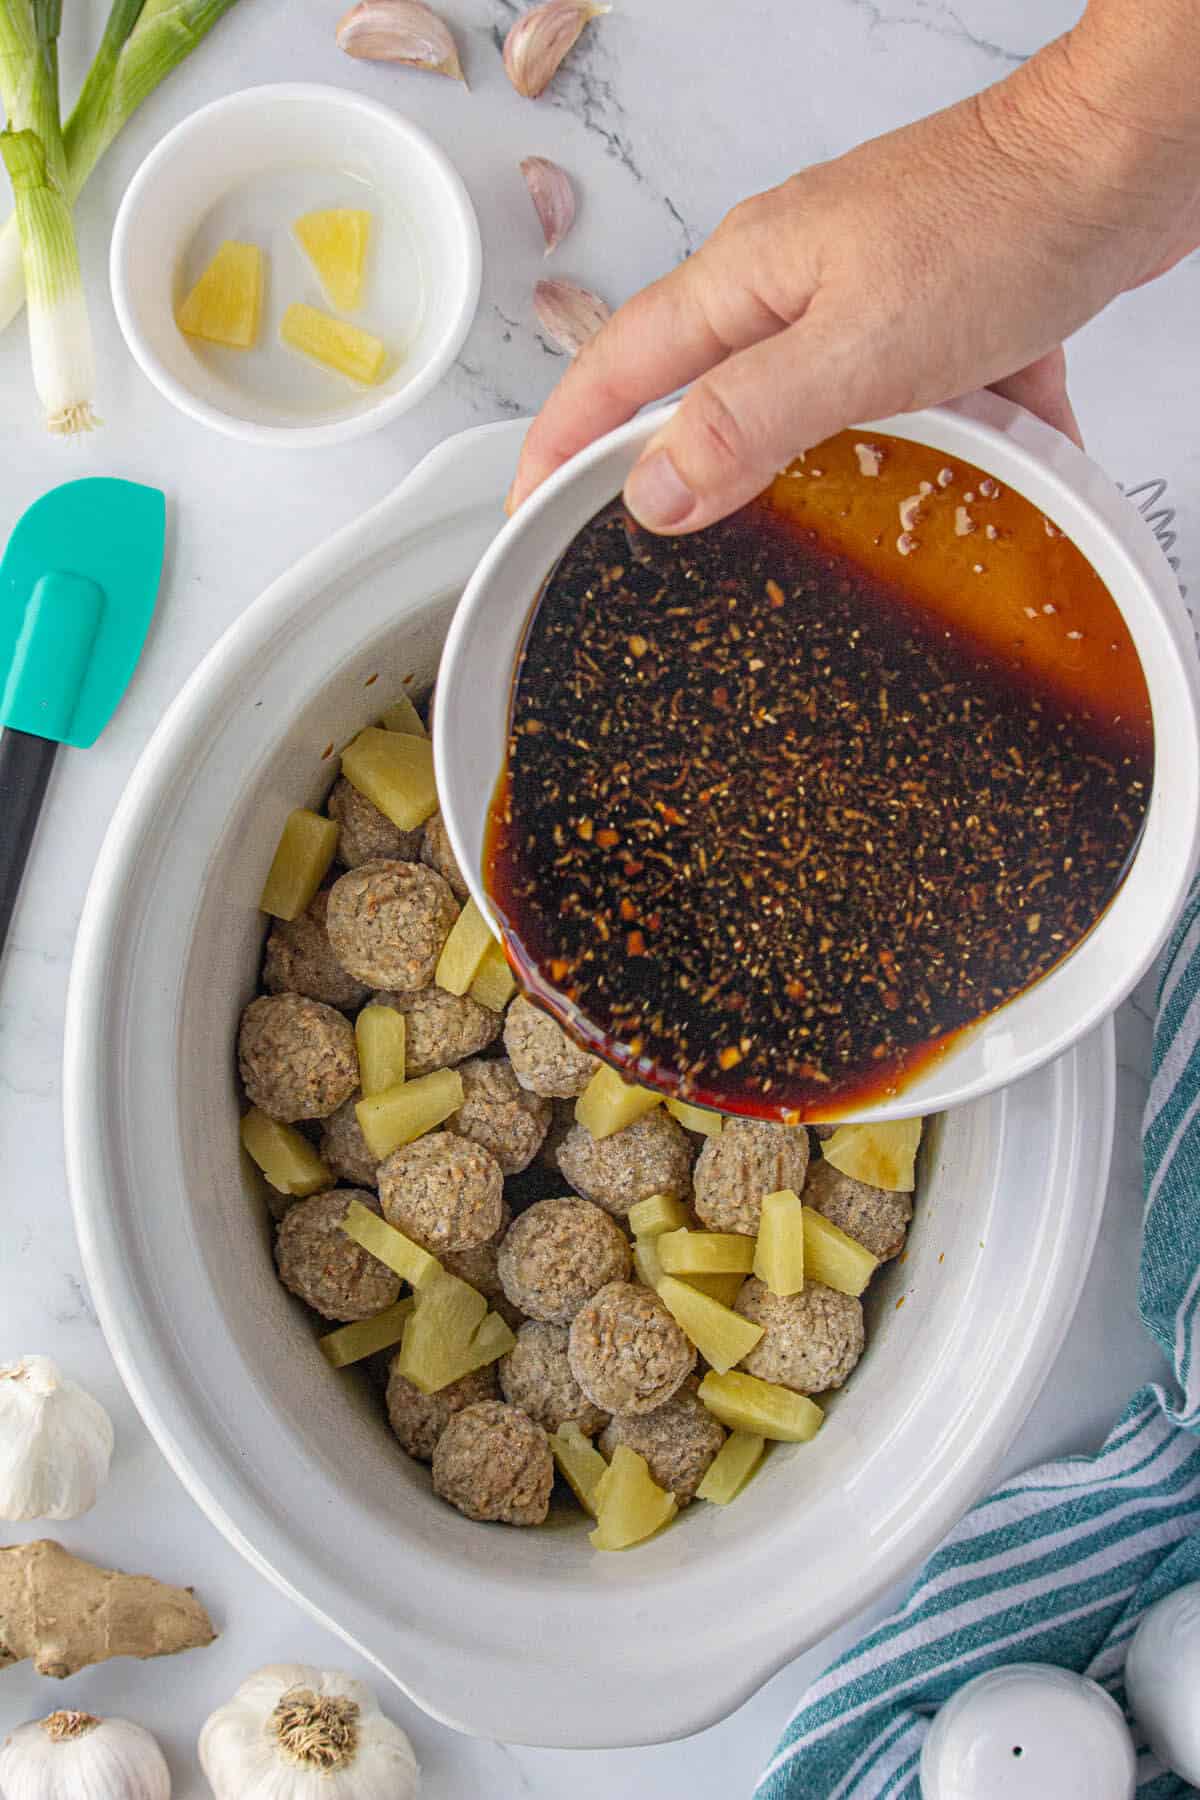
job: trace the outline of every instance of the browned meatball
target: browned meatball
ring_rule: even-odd
[[[548,1432],[555,1432],[567,1421],[575,1422],[585,1435],[592,1436],[606,1423],[607,1415],[588,1400],[573,1377],[568,1358],[569,1327],[530,1320],[520,1327],[514,1348],[499,1362],[499,1379],[505,1400],[522,1409]]]
[[[464,1104],[446,1122],[446,1129],[483,1146],[495,1156],[506,1176],[521,1172],[533,1161],[545,1137],[551,1118],[550,1102],[520,1088],[508,1059],[473,1059],[462,1063],[458,1069],[464,1086]]]
[[[316,894],[306,909],[293,921],[275,921],[268,937],[263,966],[263,986],[272,994],[295,992],[344,1011],[355,1011],[366,998],[369,990],[345,972],[334,955],[326,932],[327,890]]]
[[[575,1045],[557,1021],[523,995],[518,995],[511,1003],[504,1022],[505,1045],[518,1081],[526,1089],[549,1098],[573,1098],[581,1094],[599,1065],[599,1059]]]
[[[663,1405],[677,1391],[695,1367],[696,1351],[657,1295],[644,1286],[616,1280],[600,1290],[577,1313],[571,1325],[568,1352],[571,1371],[584,1393],[599,1408],[614,1414],[646,1414]]]
[[[394,825],[369,799],[342,776],[334,785],[327,804],[328,813],[339,825],[337,860],[348,869],[378,859],[415,861],[419,858],[422,830],[405,831]]]
[[[390,1366],[386,1394],[386,1406],[390,1425],[400,1444],[410,1456],[427,1463],[431,1461],[438,1440],[452,1416],[467,1406],[495,1399],[498,1393],[497,1372],[494,1364],[468,1374],[430,1395],[425,1395],[400,1373],[394,1357]]]
[[[520,1410],[497,1401],[485,1401],[468,1406],[452,1416],[439,1437],[432,1459],[434,1490],[472,1520],[501,1522],[521,1526],[541,1524],[547,1516],[554,1477],[553,1459],[545,1431]]]
[[[428,1134],[396,1150],[378,1166],[377,1176],[382,1212],[389,1223],[434,1254],[474,1248],[495,1236],[501,1224],[503,1204],[503,1174],[489,1151],[445,1131]]]
[[[759,1228],[762,1198],[767,1194],[788,1188],[799,1194],[803,1188],[809,1160],[809,1139],[804,1128],[749,1119],[726,1118],[721,1134],[709,1139],[700,1153],[694,1173],[694,1205],[699,1218],[709,1230],[755,1236]]]
[[[568,1324],[587,1299],[606,1284],[626,1278],[631,1267],[629,1241],[612,1219],[590,1202],[573,1196],[537,1201],[515,1220],[500,1245],[497,1268],[507,1298],[527,1316],[550,1323]]]
[[[357,1186],[375,1187],[379,1160],[368,1146],[358,1121],[355,1108],[360,1095],[357,1091],[350,1098],[323,1122],[319,1153],[334,1175]]]
[[[359,1080],[354,1028],[342,1014],[331,1007],[301,995],[288,993],[255,998],[243,1013],[238,1040],[239,1071],[250,1102],[276,1121],[288,1123],[303,1119],[328,1117],[352,1094]]]
[[[343,874],[328,893],[327,930],[334,954],[351,975],[375,988],[410,991],[424,987],[432,981],[439,957],[459,910],[453,895],[442,878],[421,864],[377,858]]]
[[[377,1214],[380,1210],[375,1195],[365,1190],[333,1189],[297,1202],[285,1214],[278,1228],[275,1250],[278,1273],[285,1286],[327,1319],[348,1322],[371,1317],[399,1299],[401,1279],[340,1229],[350,1202],[356,1200]]]
[[[411,1077],[426,1074],[436,1069],[453,1066],[487,1048],[499,1036],[503,1016],[465,996],[455,996],[432,984],[409,993],[385,991],[374,994],[373,1003],[392,1007],[406,1016],[405,1072]]]
[[[748,1373],[806,1394],[818,1394],[841,1386],[860,1359],[865,1341],[861,1301],[809,1280],[799,1294],[778,1297],[754,1276],[744,1283],[734,1303],[734,1311],[765,1328],[763,1337],[739,1366]]]
[[[440,811],[434,813],[425,825],[420,852],[421,861],[441,875],[457,898],[464,903],[468,897],[468,886],[460,870],[452,849],[444,820]]]
[[[910,1194],[877,1188],[842,1173],[823,1159],[810,1165],[803,1194],[804,1201],[860,1243],[881,1261],[894,1257],[903,1247],[913,1211]]]
[[[647,1413],[614,1415],[600,1436],[599,1445],[609,1461],[618,1446],[624,1444],[645,1459],[652,1479],[683,1506],[691,1500],[726,1438],[726,1432],[699,1399],[694,1378],[690,1378],[666,1403]]]
[[[622,1130],[601,1139],[594,1138],[583,1125],[574,1124],[558,1151],[558,1167],[572,1189],[616,1216],[625,1217],[633,1204],[656,1193],[683,1200],[691,1190],[692,1145],[685,1130],[660,1106]]]

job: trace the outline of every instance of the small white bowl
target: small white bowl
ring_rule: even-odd
[[[241,440],[273,447],[310,448],[347,441],[379,427],[415,406],[443,376],[460,349],[476,312],[481,282],[481,246],[477,218],[460,175],[428,135],[387,107],[333,86],[288,83],[242,90],[194,112],[161,140],[135,173],[118,211],[111,247],[111,286],[120,328],[137,363],[162,394],[192,418]],[[379,386],[358,388],[277,345],[277,316],[291,298],[326,305],[298,247],[286,240],[293,218],[280,216],[284,200],[298,197],[300,208],[341,204],[364,183],[384,204],[371,255],[391,254],[383,236],[405,234],[424,299],[392,372]],[[177,307],[197,273],[195,247],[223,205],[233,234],[274,241],[259,348],[242,352],[195,344],[176,326]],[[389,290],[357,322],[388,338]],[[258,379],[266,357],[275,358],[273,388]],[[264,200],[254,208],[253,183],[264,183]]]
[[[1155,776],[1143,834],[1124,883],[1093,931],[1051,973],[956,1039],[943,1056],[889,1098],[843,1109],[855,1118],[895,1119],[941,1111],[990,1093],[1060,1055],[1113,1011],[1150,966],[1184,900],[1200,847],[1200,684],[1193,632],[1172,572],[1149,527],[1106,475],[1069,441],[1023,410],[988,393],[955,404],[864,424],[863,428],[904,438],[980,466],[1025,497],[1063,528],[1103,579],[1128,623],[1148,684],[1155,731]],[[453,847],[476,903],[500,938],[482,878],[486,816],[507,755],[511,677],[532,607],[547,575],[585,522],[619,493],[641,450],[673,410],[669,406],[639,417],[588,447],[550,478],[509,522],[479,564],[456,611],[441,663],[434,731],[440,801]]]

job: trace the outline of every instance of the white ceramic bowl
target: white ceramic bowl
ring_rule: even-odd
[[[1099,468],[1064,438],[1026,412],[988,393],[952,405],[865,424],[864,428],[919,442],[982,467],[1032,501],[1073,539],[1105,581],[1125,616],[1146,672],[1155,725],[1155,771],[1145,827],[1130,873],[1099,923],[1078,948],[1045,978],[955,1041],[951,1050],[892,1098],[853,1107],[853,1117],[897,1118],[944,1110],[990,1092],[1051,1060],[1112,1012],[1154,960],[1185,897],[1200,847],[1200,689],[1193,633],[1173,574],[1148,525]],[[666,407],[636,419],[574,457],[523,505],[482,559],[454,616],[440,672],[435,744],[442,808],[457,857],[473,896],[499,937],[481,877],[486,813],[507,753],[510,683],[496,674],[513,670],[534,599],[564,549],[598,509],[617,495],[642,448],[673,409]]]
[[[444,375],[462,346],[477,308],[481,276],[480,234],[469,195],[451,161],[426,133],[384,105],[332,86],[286,83],[240,90],[197,111],[169,132],[147,156],[127,188],[114,227],[109,271],[115,308],[128,348],[153,384],[185,414],[229,435],[272,447],[308,448],[341,442],[375,429],[416,405]],[[380,294],[360,322],[394,345],[399,290],[421,284],[424,304],[407,319],[397,366],[378,386],[359,389],[276,345],[277,320],[288,298],[326,304],[297,247],[289,242],[290,215],[310,207],[358,203],[377,213],[371,256],[380,260]],[[211,236],[243,236],[277,246],[267,271],[267,304],[259,348],[245,352],[213,350],[186,338],[176,326],[176,309],[197,273],[193,246],[223,205],[228,226]],[[408,262],[393,260],[402,235]]]
[[[470,1524],[431,1495],[427,1473],[401,1454],[355,1376],[326,1368],[307,1319],[274,1278],[264,1193],[238,1148],[233,1046],[240,1010],[254,991],[265,926],[255,902],[288,809],[320,803],[333,773],[321,751],[365,726],[404,677],[428,687],[461,586],[497,528],[524,425],[486,427],[442,446],[394,497],[285,575],[222,639],[166,714],[118,807],[95,874],[77,941],[65,1049],[66,1143],[77,1225],[93,1296],[125,1381],[157,1440],[200,1505],[255,1564],[366,1653],[434,1715],[482,1735],[562,1746],[631,1744],[683,1735],[723,1716],[793,1654],[835,1628],[925,1554],[981,1489],[1038,1391],[1073,1312],[1102,1208],[1112,1121],[1113,1051],[1107,1027],[1040,1074],[934,1124],[924,1151],[919,1210],[905,1264],[888,1268],[871,1294],[867,1354],[812,1445],[778,1451],[734,1507],[692,1506],[670,1532],[625,1556],[594,1555],[579,1513],[532,1532]]]

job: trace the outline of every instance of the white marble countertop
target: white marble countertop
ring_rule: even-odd
[[[95,177],[79,215],[100,355],[103,431],[79,448],[50,443],[37,429],[22,332],[0,343],[5,446],[0,461],[0,534],[45,488],[79,473],[109,473],[159,483],[170,496],[169,554],[159,613],[129,698],[96,748],[61,756],[0,979],[0,1162],[5,1231],[0,1266],[0,1356],[49,1351],[105,1399],[119,1428],[113,1479],[94,1512],[57,1533],[81,1553],[195,1584],[222,1631],[214,1649],[150,1665],[116,1663],[78,1676],[64,1693],[19,1668],[0,1676],[0,1731],[62,1702],[135,1717],[161,1735],[183,1800],[206,1792],[194,1762],[195,1733],[208,1711],[260,1662],[287,1658],[354,1666],[344,1647],[249,1569],[186,1497],[124,1396],[89,1305],[72,1233],[61,1155],[59,1071],[65,992],[73,938],[93,859],[119,791],[162,710],[201,655],[276,573],[387,492],[423,452],[451,430],[536,408],[562,366],[531,329],[529,290],[543,270],[539,236],[515,163],[531,151],[552,155],[572,171],[582,198],[578,228],[551,265],[618,301],[697,244],[738,196],[992,81],[1078,12],[1073,0],[830,0],[804,9],[787,0],[622,0],[543,102],[519,101],[503,77],[493,37],[515,10],[503,0],[444,0],[462,45],[472,91],[403,71],[351,63],[332,44],[338,6],[244,0],[189,66],[149,103]],[[124,354],[107,294],[104,265],[112,213],[133,169],[162,132],[195,107],[239,84],[295,78],[341,82],[391,102],[430,129],[460,165],[482,219],[486,264],[479,318],[457,367],[435,396],[384,434],[323,454],[257,452],[211,435],[174,413]],[[463,1796],[646,1800],[734,1800],[748,1792],[806,1678],[827,1660],[832,1643],[785,1671],[724,1724],[680,1745],[615,1753],[543,1752],[470,1741],[439,1727],[394,1693],[389,1707],[413,1734],[432,1800]],[[1168,477],[1185,544],[1200,542],[1200,444],[1194,431],[1200,256],[1162,282],[1125,299],[1083,333],[1071,350],[1077,405],[1092,450],[1117,478]],[[1095,1443],[1129,1391],[1159,1365],[1134,1313],[1139,1203],[1138,1123],[1148,1056],[1146,996],[1120,1016],[1117,1143],[1104,1228],[1080,1312],[1048,1385],[1008,1458],[1011,1466]],[[67,80],[78,76],[78,43],[94,41],[107,0],[68,9]]]

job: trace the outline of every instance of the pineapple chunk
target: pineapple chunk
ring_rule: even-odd
[[[723,1115],[710,1109],[696,1106],[673,1098],[666,1101],[667,1109],[685,1129],[702,1133],[707,1136],[719,1135],[723,1128]]]
[[[406,694],[402,694],[385,712],[380,721],[380,727],[392,732],[423,737],[429,736],[426,728],[411,698]]]
[[[822,1146],[824,1158],[842,1173],[872,1186],[892,1191],[912,1192],[915,1187],[915,1160],[924,1122],[918,1118],[880,1123],[843,1125]]]
[[[339,830],[336,822],[307,809],[295,809],[289,814],[278,842],[259,902],[260,910],[285,921],[294,920],[311,902],[332,862],[337,846]]]
[[[635,1239],[632,1258],[635,1275],[642,1284],[656,1291],[664,1273],[658,1254],[658,1238],[654,1236],[640,1236]]]
[[[558,1468],[583,1508],[594,1519],[598,1518],[597,1486],[609,1467],[601,1454],[584,1434],[574,1420],[564,1422],[557,1432],[550,1435],[550,1443]]]
[[[325,366],[363,385],[375,385],[384,373],[388,355],[385,345],[375,336],[343,320],[339,320],[303,303],[293,302],[286,308],[280,327],[281,342]]]
[[[495,941],[486,920],[473,899],[467,899],[445,943],[435,971],[435,982],[441,989],[458,996],[465,994],[478,973],[488,947]]]
[[[678,1278],[689,1286],[717,1301],[723,1306],[732,1307],[743,1285],[745,1277],[739,1273],[726,1274],[692,1274],[682,1275]]]
[[[431,1394],[507,1353],[515,1344],[515,1336],[499,1314],[488,1313],[486,1300],[478,1291],[443,1269],[437,1277],[420,1290],[395,1368],[425,1394]]]
[[[736,1234],[689,1230],[685,1228],[661,1234],[656,1245],[664,1272],[675,1275],[750,1273],[754,1263],[755,1241],[747,1236]]]
[[[343,312],[354,311],[359,306],[363,275],[371,228],[371,213],[361,210],[340,208],[309,213],[296,220],[293,228],[298,241],[314,266],[329,303]]]
[[[358,1200],[349,1203],[341,1228],[350,1238],[407,1281],[418,1293],[434,1282],[444,1273],[437,1259]]]
[[[759,1465],[765,1451],[765,1438],[761,1435],[735,1430],[727,1439],[706,1472],[697,1490],[697,1497],[721,1505],[729,1504],[739,1494]]]
[[[576,1102],[575,1119],[597,1139],[605,1138],[628,1126],[660,1104],[661,1096],[643,1087],[628,1084],[609,1066],[601,1065]]]
[[[360,1010],[355,1022],[355,1031],[362,1095],[369,1098],[405,1082],[406,1034],[406,1017],[389,1006],[370,1004]]]
[[[645,1540],[672,1520],[678,1509],[673,1497],[653,1481],[644,1458],[625,1445],[618,1445],[608,1468],[596,1484],[595,1497],[598,1504],[598,1525],[589,1535],[591,1545],[599,1551],[615,1551],[630,1547]]]
[[[263,255],[258,246],[231,241],[224,241],[179,308],[176,320],[182,333],[238,349],[252,348],[258,337],[264,280]]]
[[[432,747],[429,739],[368,727],[343,751],[341,769],[347,780],[402,830],[411,831],[424,823],[437,809]]]
[[[669,1196],[656,1194],[634,1204],[629,1210],[627,1222],[635,1237],[654,1237],[666,1232],[678,1230],[687,1224],[688,1214],[681,1201]]]
[[[668,1274],[664,1274],[657,1286],[657,1293],[685,1334],[714,1370],[724,1373],[750,1353],[763,1335],[763,1327],[753,1323],[707,1295]]]
[[[337,1368],[348,1366],[397,1343],[401,1340],[414,1304],[412,1296],[406,1296],[374,1316],[348,1324],[323,1336],[318,1340],[320,1349],[332,1367]]]
[[[437,1386],[423,1391],[433,1392],[481,1368],[497,1361],[513,1349],[517,1340],[513,1332],[499,1313],[489,1311],[466,1342],[439,1340],[431,1353],[431,1360],[425,1356],[419,1341],[415,1341],[413,1355],[428,1371],[427,1379],[437,1381]]]
[[[808,1442],[821,1426],[825,1414],[814,1402],[790,1389],[741,1372],[709,1373],[700,1383],[699,1396],[710,1412],[731,1431],[763,1436],[768,1439],[792,1442]]]
[[[879,1265],[878,1260],[862,1245],[814,1209],[803,1206],[803,1254],[806,1273],[809,1278],[848,1295],[857,1296],[863,1292]]]
[[[371,1151],[381,1161],[398,1148],[432,1130],[462,1106],[464,1097],[462,1079],[455,1069],[439,1069],[423,1076],[401,1082],[357,1102],[355,1109],[359,1125]]]
[[[765,1196],[762,1202],[760,1226],[755,1248],[753,1272],[775,1295],[785,1296],[795,1295],[803,1289],[805,1273],[803,1206],[793,1190],[781,1190]]]
[[[335,1178],[306,1137],[292,1126],[279,1123],[254,1108],[241,1119],[240,1136],[244,1147],[272,1187],[281,1194],[299,1197],[309,1196],[335,1186]]]
[[[490,1010],[502,1012],[515,993],[517,985],[500,944],[493,940],[486,949],[477,973],[468,990],[469,997]]]

